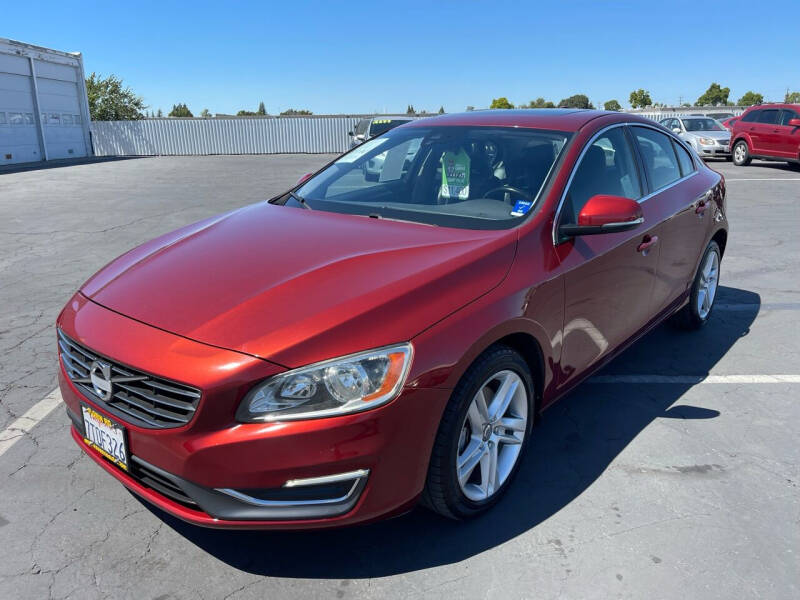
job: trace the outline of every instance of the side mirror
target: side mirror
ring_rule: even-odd
[[[354,132],[353,131],[349,131],[348,134],[348,136],[352,137],[354,136]]]
[[[308,180],[313,176],[313,173],[306,173],[299,178],[296,185],[299,185],[306,182]]]
[[[788,125],[792,127],[800,127],[800,118],[793,118],[789,120]]]
[[[675,127],[671,129],[674,133],[678,134],[682,133],[682,132],[681,128],[677,127]]]
[[[559,226],[559,233],[567,237],[621,232],[636,228],[645,221],[639,203],[632,199],[609,195],[595,195],[588,200],[579,213],[576,224],[564,224]]]

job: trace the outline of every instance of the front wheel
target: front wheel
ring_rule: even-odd
[[[720,249],[716,242],[712,241],[708,245],[701,261],[690,291],[689,303],[673,316],[673,323],[683,329],[694,330],[699,329],[707,323],[711,315],[718,286],[720,269],[721,255]]]
[[[733,163],[737,166],[746,166],[750,164],[752,160],[749,153],[749,149],[747,144],[744,140],[740,140],[734,145],[733,152]]]
[[[532,378],[526,362],[515,350],[502,344],[490,348],[473,363],[455,389],[445,410],[433,448],[425,489],[422,498],[423,504],[441,515],[455,519],[469,518],[487,510],[496,503],[507,489],[518,469],[521,457],[526,447],[534,417],[535,404]]]

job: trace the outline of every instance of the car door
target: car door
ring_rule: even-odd
[[[779,122],[776,127],[777,142],[777,152],[784,157],[797,159],[800,154],[800,127],[794,127],[789,125],[789,120],[800,117],[796,111],[789,109],[783,109],[781,113]]]
[[[752,123],[755,128],[755,135],[753,138],[754,154],[774,156],[778,149],[780,136],[778,135],[777,126],[780,114],[780,110],[776,109],[765,109],[760,112],[759,118],[757,123]]]
[[[645,223],[630,231],[577,237],[566,239],[555,237],[556,250],[564,270],[564,324],[561,337],[562,345],[560,387],[568,386],[588,369],[597,364],[645,326],[652,316],[651,296],[659,254],[659,222],[654,216],[650,202],[642,202]],[[561,224],[574,224],[583,205],[595,194],[609,194],[638,200],[643,197],[642,174],[629,134],[624,125],[620,124],[600,131],[585,147],[563,195],[554,230]]]
[[[642,159],[648,192],[647,201],[650,205],[653,218],[661,222],[660,243],[661,248],[653,292],[654,314],[665,309],[684,295],[694,276],[698,258],[703,249],[711,219],[706,207],[710,190],[706,181],[697,176],[697,166],[693,157],[682,145],[667,134],[650,127],[637,125],[630,128]]]

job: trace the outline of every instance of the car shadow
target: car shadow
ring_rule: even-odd
[[[686,384],[635,385],[586,383],[546,411],[535,431],[515,482],[498,505],[483,516],[468,522],[452,522],[421,508],[391,520],[351,528],[306,532],[270,532],[211,530],[187,524],[142,501],[145,506],[186,539],[231,566],[253,574],[299,578],[363,578],[380,577],[459,562],[525,533],[576,499],[603,473],[617,455],[655,419],[712,419],[720,414],[715,410],[675,403],[692,385]],[[725,310],[717,310],[706,327],[697,332],[676,331],[668,323],[659,327],[604,368],[602,375],[643,374],[704,376],[750,328],[761,307],[759,294],[723,286],[718,289],[717,306],[725,305]]]
[[[44,170],[81,165],[149,158],[149,156],[96,156],[92,157],[71,158],[63,159],[54,159],[47,161],[43,161],[5,165],[0,165],[0,175],[39,170]]]

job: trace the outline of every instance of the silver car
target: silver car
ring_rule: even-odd
[[[683,116],[660,120],[660,124],[671,130],[693,147],[697,154],[703,157],[723,157],[731,161],[730,142],[730,131],[713,118],[702,116]]]

